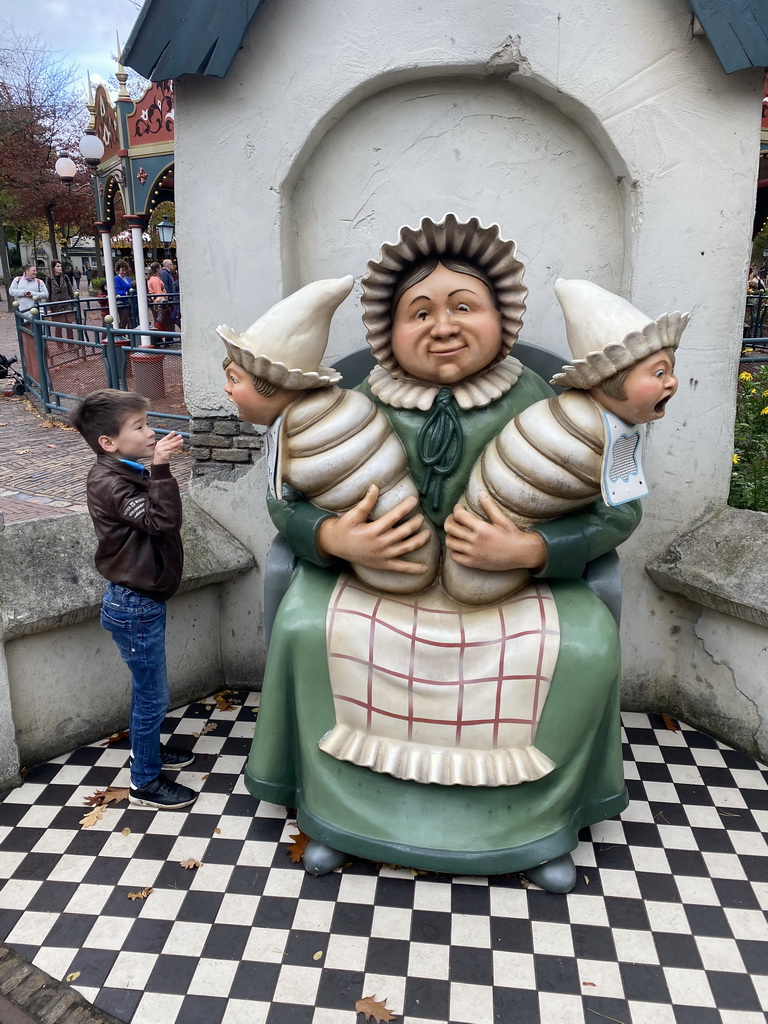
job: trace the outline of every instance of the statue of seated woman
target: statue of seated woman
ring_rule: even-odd
[[[377,366],[359,389],[385,414],[403,445],[423,513],[457,562],[483,572],[529,571],[532,581],[508,600],[472,607],[449,598],[438,582],[420,593],[391,595],[360,583],[347,565],[418,576],[427,570],[427,561],[413,558],[431,539],[411,495],[380,519],[369,519],[378,496],[376,486],[343,515],[318,507],[293,490],[268,497],[272,518],[300,560],[273,627],[257,727],[245,775],[246,787],[258,798],[297,809],[298,826],[311,837],[304,864],[313,874],[332,869],[351,855],[412,867],[465,874],[524,872],[542,887],[565,893],[576,883],[572,858],[580,828],[621,812],[628,802],[622,772],[619,712],[619,642],[616,622],[581,578],[587,563],[625,541],[640,520],[638,501],[612,506],[599,501],[521,530],[487,494],[481,497],[484,519],[457,505],[477,458],[512,418],[552,393],[547,384],[510,354],[521,326],[526,290],[514,243],[501,239],[498,228],[448,216],[438,224],[426,218],[370,262],[363,283],[364,321]]]

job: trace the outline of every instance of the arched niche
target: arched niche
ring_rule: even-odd
[[[527,273],[528,308],[521,338],[567,353],[564,330],[552,287],[557,277],[586,278],[617,292],[625,279],[626,187],[585,131],[549,100],[509,82],[458,75],[450,78],[413,81],[383,90],[351,107],[318,141],[289,190],[284,252],[287,291],[315,279],[353,273],[358,279],[383,242],[396,239],[401,224],[416,224],[423,215],[438,217],[449,211],[501,225],[503,235],[514,238]],[[336,314],[328,353],[332,358],[364,343],[358,301],[348,300]]]

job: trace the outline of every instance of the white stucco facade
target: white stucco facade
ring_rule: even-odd
[[[365,344],[358,293],[365,265],[403,224],[451,211],[501,225],[503,236],[516,238],[530,292],[521,339],[566,354],[565,333],[552,285],[557,277],[584,277],[617,291],[652,317],[677,309],[693,314],[678,356],[679,394],[648,438],[647,470],[652,486],[641,527],[624,548],[624,699],[629,707],[661,706],[677,688],[690,704],[703,689],[713,710],[744,704],[745,714],[768,720],[768,684],[754,681],[755,658],[766,660],[765,632],[660,591],[644,572],[646,561],[726,502],[731,463],[735,381],[759,146],[762,70],[725,75],[706,37],[693,37],[688,0],[613,0],[556,5],[549,0],[490,0],[479,6],[463,0],[417,5],[398,0],[341,5],[335,0],[264,0],[225,79],[181,78],[176,87],[176,194],[179,250],[184,252],[185,389],[193,416],[226,412],[221,392],[223,348],[213,328],[223,321],[241,331],[285,294],[315,278],[356,275],[355,291],[335,317],[328,354],[333,359]],[[193,497],[249,547],[261,565],[273,531],[264,511],[264,475],[260,465],[234,483],[193,483]],[[260,672],[261,642],[251,632],[255,673]],[[738,652],[744,643],[752,665]]]

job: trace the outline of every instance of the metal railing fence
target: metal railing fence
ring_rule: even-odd
[[[768,313],[768,293],[764,292],[748,293],[746,300],[743,331],[743,338],[762,339],[765,332],[765,320]]]
[[[167,329],[120,328],[104,319],[102,308],[98,307],[99,324],[90,322],[99,299],[76,300],[75,322],[54,318],[55,314],[33,316],[16,310],[15,316],[24,385],[46,412],[66,415],[76,402],[98,387],[137,391],[151,403],[148,415],[154,427],[161,433],[174,429],[187,436],[189,415],[184,402],[182,375],[181,333]]]
[[[39,302],[38,307],[42,319],[56,321],[58,312],[73,313],[77,323],[85,324],[92,323],[102,324],[105,316],[109,313],[108,298],[103,296],[80,297],[65,303],[58,301]],[[133,289],[126,296],[117,298],[118,324],[122,320],[121,315],[124,310],[128,313],[126,328],[136,329],[140,326],[137,295]],[[179,303],[179,291],[168,293],[166,301],[158,307],[149,302],[150,319],[154,319],[154,313],[156,308],[167,314],[168,328],[179,319],[180,308]]]

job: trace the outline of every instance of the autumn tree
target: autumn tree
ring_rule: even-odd
[[[0,48],[0,257],[5,280],[10,278],[3,224],[20,225],[39,220],[45,222],[54,259],[58,258],[57,224],[82,226],[92,220],[92,195],[87,187],[89,181],[86,168],[81,162],[74,188],[70,189],[55,175],[54,164],[61,150],[77,154],[77,141],[85,125],[86,113],[84,98],[76,86],[78,75],[77,67],[56,58],[38,35],[21,34],[5,24],[3,34],[9,45]]]

